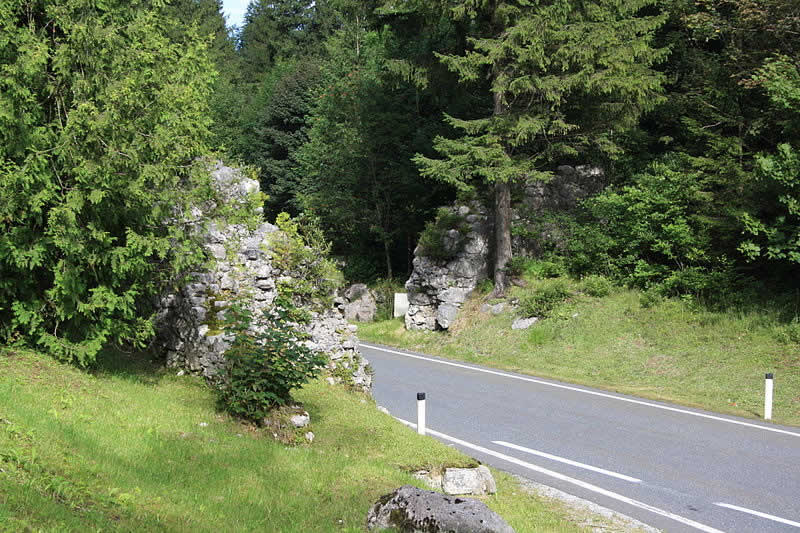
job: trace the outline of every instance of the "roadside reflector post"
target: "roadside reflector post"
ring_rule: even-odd
[[[773,396],[774,384],[773,373],[767,373],[765,376],[765,396],[764,419],[769,421],[772,417],[772,410]]]
[[[417,394],[417,433],[421,435],[426,435],[426,394],[422,392]]]

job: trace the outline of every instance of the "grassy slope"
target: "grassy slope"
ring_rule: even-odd
[[[774,421],[800,426],[800,347],[796,344],[779,342],[777,334],[782,326],[768,313],[741,314],[700,310],[676,300],[668,300],[645,309],[639,304],[639,292],[619,289],[603,299],[578,295],[557,310],[562,318],[547,319],[526,330],[511,331],[512,313],[495,316],[479,312],[482,301],[479,296],[467,302],[455,324],[448,333],[406,332],[400,319],[359,325],[359,336],[364,340],[391,345],[470,362],[577,383],[749,417],[762,417],[764,372],[775,372]],[[515,289],[517,296],[536,287],[536,280],[531,289]]]
[[[296,395],[310,412],[316,438],[312,446],[286,447],[260,432],[216,412],[212,392],[195,378],[174,376],[145,363],[131,362],[89,375],[31,353],[0,349],[0,530],[88,531],[93,530],[151,531],[236,531],[253,530],[289,532],[363,531],[367,509],[380,496],[405,483],[419,484],[407,472],[413,467],[438,468],[444,465],[467,465],[471,460],[453,449],[426,437],[420,437],[377,410],[369,399],[320,382],[310,384]],[[519,531],[578,531],[562,510],[522,492],[514,479],[497,472],[499,495],[485,498],[486,503],[505,517]]]

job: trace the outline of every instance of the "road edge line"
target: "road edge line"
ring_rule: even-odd
[[[521,460],[462,440],[431,429],[427,428],[428,434],[476,451],[490,455],[497,458],[580,487],[630,505],[673,520],[707,533],[725,533],[720,530],[647,504],[597,486]],[[410,427],[415,428],[416,424],[397,417],[393,418]]]
[[[436,363],[500,376],[582,393],[665,410],[734,424],[792,436],[800,438],[800,433],[780,429],[761,425],[688,410],[619,396],[613,394],[584,389],[579,387],[550,382],[535,378],[520,376],[501,371],[486,369],[479,367],[432,358],[410,353],[401,352],[366,343],[359,342],[369,348],[394,354]]]

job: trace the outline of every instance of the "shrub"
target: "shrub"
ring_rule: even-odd
[[[330,244],[325,238],[316,220],[306,216],[293,219],[286,213],[280,213],[276,219],[276,226],[283,231],[271,233],[269,245],[273,263],[283,271],[292,273],[293,280],[278,284],[278,292],[285,298],[291,301],[290,307],[310,306],[317,309],[325,309],[331,306],[334,293],[343,283],[344,279],[333,260],[329,258]]]
[[[377,306],[377,310],[375,320],[379,321],[392,319],[394,312],[394,294],[405,292],[404,284],[401,280],[393,279],[390,280],[378,279],[369,284],[369,288],[374,292]]]
[[[285,405],[291,401],[291,392],[319,374],[326,361],[324,356],[313,352],[301,343],[303,335],[294,330],[289,320],[291,310],[279,304],[270,313],[266,312],[256,321],[251,312],[237,303],[231,306],[226,313],[226,332],[234,337],[226,354],[226,371],[223,382],[219,385],[219,399],[222,407],[235,416],[248,420],[257,421],[263,418],[275,407]]]
[[[612,284],[607,278],[597,275],[592,275],[584,278],[581,283],[581,287],[582,291],[590,296],[598,298],[606,296],[611,292]]]
[[[565,301],[571,294],[567,283],[563,280],[553,280],[544,282],[537,288],[520,298],[520,308],[525,316],[536,316],[542,318],[547,318],[557,306]]]

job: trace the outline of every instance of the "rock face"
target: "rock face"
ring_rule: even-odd
[[[355,284],[344,291],[343,296],[344,302],[339,304],[343,310],[345,318],[350,321],[363,322],[370,322],[374,321],[377,310],[377,304],[375,296],[371,290],[364,284]]]
[[[292,280],[296,273],[283,271],[273,263],[270,251],[270,239],[281,231],[276,226],[260,220],[261,207],[256,207],[249,223],[227,223],[223,220],[210,220],[202,237],[211,265],[207,270],[190,274],[191,281],[179,290],[162,298],[158,318],[158,341],[167,353],[167,365],[215,379],[224,367],[224,355],[230,340],[221,329],[225,311],[235,297],[256,315],[271,308],[276,297],[278,284]],[[366,368],[367,361],[358,353],[354,327],[350,327],[340,310],[312,311],[310,323],[296,326],[311,336],[303,342],[312,350],[328,354],[330,369],[345,367],[353,376],[353,384],[365,390],[371,388],[371,377]],[[250,197],[259,191],[259,182],[247,178],[237,169],[227,167],[217,162],[212,169],[213,182],[217,190],[219,200],[235,210],[246,208]],[[206,215],[199,207],[194,214],[198,220]]]
[[[405,286],[408,292],[409,307],[405,317],[406,328],[413,330],[440,330],[449,328],[464,301],[481,280],[488,277],[493,240],[493,224],[489,209],[480,205],[475,205],[450,207],[450,213],[463,216],[471,229],[465,236],[453,229],[442,236],[442,247],[454,250],[454,257],[446,262],[422,255],[424,251],[418,246],[414,253],[413,271]],[[605,176],[602,169],[586,165],[574,167],[563,165],[558,167],[552,180],[546,182],[534,181],[526,184],[521,192],[522,199],[513,206],[512,227],[525,229],[512,236],[512,249],[515,256],[536,256],[549,249],[565,249],[569,237],[569,228],[558,221],[558,217],[542,216],[547,213],[555,214],[567,212],[577,207],[580,201],[601,191],[605,183]],[[488,307],[485,312],[500,313]]]
[[[476,204],[466,206],[451,207],[451,212],[462,217],[469,230],[463,233],[456,230],[449,231],[445,235],[443,246],[453,252],[452,259],[442,260],[424,256],[419,246],[415,251],[412,274],[405,285],[408,293],[409,306],[405,318],[406,329],[415,330],[427,330],[448,329],[457,315],[459,309],[480,280],[487,277],[489,264],[488,259],[493,226],[485,208]]]
[[[557,217],[543,217],[543,213],[566,213],[576,208],[581,201],[600,192],[604,187],[606,182],[604,170],[588,165],[573,166],[563,165],[558,167],[552,179],[546,182],[533,181],[525,185],[521,202],[514,206],[513,226],[524,226],[527,231],[522,231],[512,237],[512,247],[515,255],[536,256],[549,249],[564,250],[569,240],[569,228],[560,223]]]
[[[483,503],[478,500],[448,496],[406,485],[383,497],[370,509],[367,518],[367,528],[371,531],[379,531],[391,528],[404,533],[443,533],[447,532],[470,533],[514,533],[513,528],[501,517],[492,511]]]

